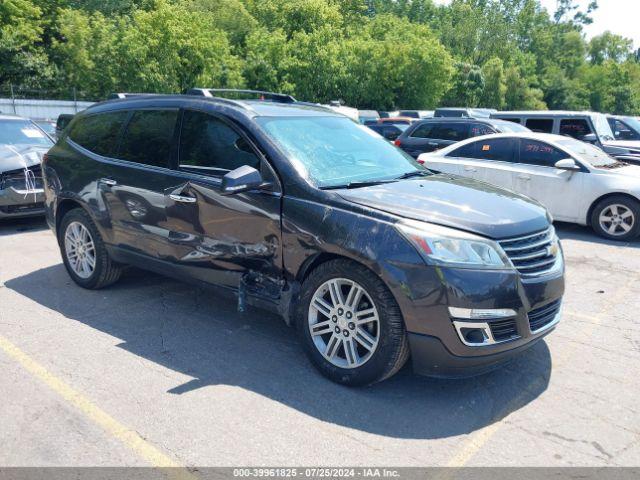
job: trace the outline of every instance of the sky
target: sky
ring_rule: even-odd
[[[592,25],[587,26],[585,30],[588,38],[595,36],[609,30],[615,33],[631,39],[634,41],[635,48],[640,48],[640,30],[639,26],[640,14],[640,0],[598,0],[599,7],[593,16],[594,21]],[[550,13],[555,11],[556,4],[556,0],[540,0]],[[578,0],[583,5],[587,5],[589,0]],[[435,0],[439,3],[448,3],[449,0]]]

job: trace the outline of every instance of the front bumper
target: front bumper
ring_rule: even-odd
[[[42,188],[38,188],[30,190],[18,189],[12,186],[7,188],[0,190],[0,218],[13,218],[44,215],[44,193]]]
[[[405,271],[407,283],[401,284],[397,295],[409,336],[413,365],[416,373],[433,376],[454,377],[472,376],[496,368],[529,348],[554,329],[560,320],[562,297],[565,291],[563,256],[559,256],[558,267],[545,275],[526,277],[515,271],[494,271],[431,267]],[[460,333],[460,324],[464,325],[465,320],[453,317],[451,312],[470,310],[506,310],[514,312],[510,319],[485,320],[496,327],[496,340],[481,346],[475,346],[462,340]],[[510,330],[504,335],[505,325],[508,321]],[[472,327],[478,320],[467,320]],[[503,322],[499,327],[495,322]]]

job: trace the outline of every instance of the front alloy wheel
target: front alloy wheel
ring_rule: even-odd
[[[604,199],[595,206],[592,211],[591,224],[594,230],[601,236],[614,240],[627,241],[637,237],[640,230],[640,202],[637,201],[627,196],[619,195],[615,195]]]
[[[363,287],[354,281],[343,278],[327,280],[315,292],[309,307],[308,318],[309,329],[315,346],[320,354],[333,365],[342,368],[355,368],[364,365],[371,357],[378,345],[380,333],[378,312],[369,295]]]
[[[632,210],[626,206],[621,204],[612,204],[602,210],[599,217],[600,227],[610,235],[614,237],[618,237],[623,236],[632,230],[635,225],[635,216]]]
[[[378,275],[362,265],[346,259],[337,259],[321,264],[310,273],[301,286],[297,324],[302,343],[310,359],[320,372],[333,381],[350,386],[367,385],[381,381],[395,374],[405,363],[409,355],[409,345],[401,311],[392,293]]]

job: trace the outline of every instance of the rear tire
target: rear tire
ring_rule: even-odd
[[[110,258],[101,236],[95,224],[87,212],[79,207],[68,212],[62,219],[58,233],[58,240],[64,264],[73,281],[80,286],[87,289],[99,289],[115,283],[120,277],[123,270],[122,266],[116,263]]]
[[[297,324],[301,341],[311,361],[323,375],[335,382],[350,386],[369,385],[391,377],[405,364],[409,356],[409,345],[401,312],[393,296],[381,279],[363,266],[349,260],[332,260],[321,265],[311,272],[302,285]]]
[[[640,202],[634,200],[628,197],[621,195],[615,195],[604,199],[597,204],[592,211],[591,220],[592,227],[597,234],[608,239],[622,241],[627,241],[636,238],[640,232]]]

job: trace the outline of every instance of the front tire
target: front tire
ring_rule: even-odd
[[[593,210],[591,220],[592,227],[597,234],[605,238],[622,241],[627,241],[636,238],[640,231],[640,203],[628,197],[619,195],[615,195],[604,199],[597,204]]]
[[[346,260],[332,260],[321,265],[310,273],[302,285],[298,329],[302,343],[311,361],[322,374],[335,382],[351,386],[369,385],[391,377],[403,366],[409,355],[409,346],[401,312],[393,296],[382,280],[360,264]]]
[[[68,212],[61,221],[58,239],[64,264],[73,281],[80,286],[87,289],[99,289],[115,283],[120,277],[122,272],[122,266],[114,262],[109,256],[101,236],[95,224],[87,212],[78,208]]]

